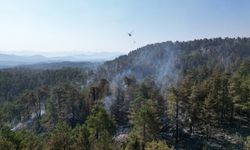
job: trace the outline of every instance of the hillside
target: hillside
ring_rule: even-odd
[[[250,59],[250,38],[239,38],[235,39],[227,38],[224,39],[220,38],[215,38],[213,39],[204,39],[185,42],[166,42],[148,45],[146,46],[130,52],[128,55],[124,55],[117,58],[111,61],[105,62],[98,73],[99,74],[103,75],[104,78],[112,79],[126,76],[132,76],[138,79],[142,79],[148,76],[153,76],[162,84],[167,84],[167,82],[175,82],[183,77],[188,71],[203,69],[214,70],[227,71],[231,73],[235,72],[238,68],[242,61]]]
[[[53,64],[49,67],[45,65],[31,66],[27,68],[16,68],[0,70],[0,125],[1,129],[0,136],[0,142],[16,147],[26,148],[31,145],[35,145],[39,149],[53,149],[61,146],[62,141],[66,141],[66,149],[73,149],[80,146],[90,149],[102,149],[104,145],[108,149],[143,149],[161,145],[165,149],[172,147],[176,149],[243,149],[247,144],[247,137],[250,133],[250,38],[215,38],[213,39],[205,39],[183,42],[166,42],[147,45],[131,52],[127,55],[120,56],[99,66],[89,64],[85,67],[78,63]],[[67,67],[57,68],[59,64]]]

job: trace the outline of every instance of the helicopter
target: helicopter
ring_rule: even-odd
[[[130,37],[132,37],[132,33],[134,32],[129,32],[128,35]]]

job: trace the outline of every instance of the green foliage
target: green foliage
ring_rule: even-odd
[[[157,109],[156,105],[153,100],[148,99],[144,104],[143,103],[140,109],[137,113],[134,118],[134,131],[141,143],[145,142],[144,143],[151,140],[156,139],[159,134],[161,126],[160,122],[160,118],[157,113]]]
[[[36,135],[35,133],[30,132],[28,133],[27,133],[20,143],[20,149],[29,150],[42,150],[43,148],[44,139],[42,138],[45,138],[40,135]]]
[[[0,138],[0,149],[3,150],[15,150],[16,148],[14,144],[6,139],[7,138],[1,137]]]
[[[248,136],[245,144],[246,144],[246,148],[249,149],[250,149],[250,136]]]
[[[6,145],[11,145],[11,148],[13,145],[16,149],[23,148],[21,147],[25,145],[28,144],[25,140],[27,140],[32,133],[29,131],[23,130],[15,132],[11,131],[8,127],[6,127],[2,129],[0,133],[0,137],[3,143],[8,144]],[[36,142],[37,141],[27,141],[31,143],[33,142],[36,143],[33,145],[39,144],[34,142]],[[35,138],[35,135],[34,136]]]
[[[73,143],[71,135],[72,129],[65,123],[59,123],[50,135],[49,135],[46,146],[46,149],[53,149],[57,150],[64,149],[71,149],[73,145]]]
[[[92,109],[91,114],[87,119],[86,123],[89,134],[90,132],[89,140],[91,144],[91,149],[96,150],[101,149],[106,150],[113,149],[112,138],[113,133],[114,135],[115,129],[115,124],[113,120],[107,113],[104,108],[100,107],[101,106],[96,106],[96,107]]]
[[[87,125],[81,125],[83,126],[77,125],[73,130],[73,143],[74,143],[73,145],[74,149],[79,150],[90,150],[90,143],[89,139],[90,135],[89,131],[86,126]]]
[[[141,146],[139,141],[136,135],[132,133],[133,134],[130,134],[128,141],[128,142],[125,149],[128,150],[141,150]]]
[[[141,148],[144,148],[146,143],[153,140],[157,139],[161,130],[162,124],[161,119],[160,121],[161,116],[164,112],[163,111],[163,101],[158,92],[155,88],[152,83],[148,85],[148,81],[144,81],[137,91],[137,94],[134,101],[131,105],[131,121],[133,124],[133,129],[131,133],[130,134],[129,143],[127,147]],[[139,143],[139,147],[138,146]]]
[[[35,70],[22,68],[20,69],[10,69],[0,70],[0,103],[7,102],[5,101],[10,101],[16,98],[20,95],[27,90],[30,90],[38,88],[44,85],[56,85],[62,83],[72,82],[82,80],[86,77],[86,72],[82,70],[75,68],[66,68],[55,70]]]
[[[173,150],[164,142],[166,141],[153,141],[148,143],[147,142],[145,150]]]

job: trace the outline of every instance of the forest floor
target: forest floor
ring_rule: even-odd
[[[250,129],[246,120],[242,120],[236,119],[229,124],[224,124],[213,128],[209,138],[207,139],[206,135],[203,133],[196,133],[192,135],[186,133],[182,133],[181,138],[180,140],[179,138],[178,146],[175,146],[175,149],[192,150],[197,150],[201,149],[210,150],[218,150],[216,149],[223,150],[244,150],[244,147],[246,139],[250,132]],[[167,136],[167,140],[169,141],[170,140],[171,145],[175,145],[175,139],[173,139],[173,136]]]

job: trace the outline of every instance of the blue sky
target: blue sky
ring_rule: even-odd
[[[0,0],[0,53],[33,54],[55,55],[82,54],[92,52],[127,52],[147,44],[171,40],[187,40],[216,37],[250,37],[250,0]],[[132,38],[126,34],[133,30]]]

